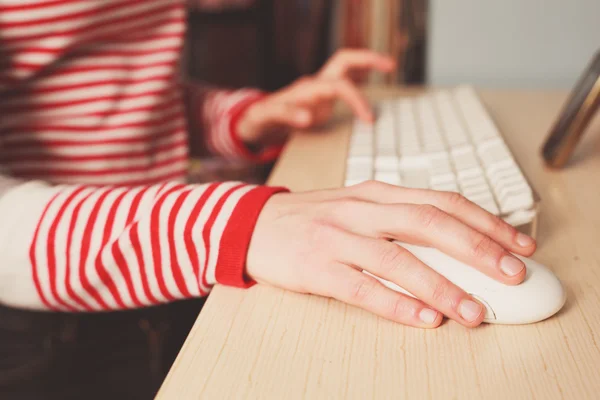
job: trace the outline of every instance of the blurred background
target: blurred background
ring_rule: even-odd
[[[279,89],[303,75],[316,72],[335,50],[344,47],[372,49],[392,55],[397,61],[398,69],[389,76],[372,74],[367,83],[380,84],[448,86],[470,83],[478,87],[554,89],[570,89],[600,46],[600,0],[513,0],[491,1],[469,0],[187,0],[196,5],[189,14],[188,35],[186,42],[187,74],[192,78],[223,87],[257,87],[269,91]],[[225,173],[219,163],[212,164],[204,160],[203,168],[192,169],[192,179],[207,180],[222,178],[263,182],[272,166],[228,165]]]
[[[213,0],[214,7],[205,7],[189,14],[188,42],[189,74],[193,77],[216,85],[234,87],[251,86],[269,90],[281,88],[303,75],[314,73],[326,60],[335,49],[343,47],[365,47],[391,54],[399,61],[398,70],[391,77],[373,76],[369,79],[374,83],[402,83],[419,84],[424,82],[428,1],[412,0],[247,0],[237,4],[228,0],[224,0],[222,8],[218,6],[218,0]]]
[[[188,0],[203,5],[189,15],[190,25],[188,41],[189,73],[192,77],[223,86],[235,87],[252,86],[268,90],[278,89],[302,75],[315,72],[335,49],[342,47],[366,47],[391,54],[398,62],[398,70],[390,77],[372,75],[369,82],[381,84],[416,84],[451,85],[470,83],[480,86],[493,87],[566,89],[570,88],[600,45],[600,0],[513,0],[491,1],[467,0]]]

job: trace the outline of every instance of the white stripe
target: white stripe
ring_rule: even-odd
[[[152,151],[148,154],[137,156],[129,156],[125,158],[118,159],[96,160],[89,161],[79,160],[18,160],[7,162],[6,166],[16,173],[25,169],[41,170],[46,169],[71,169],[80,171],[84,170],[90,172],[102,170],[110,170],[123,168],[142,167],[150,168],[157,163],[169,160],[178,157],[187,156],[187,147],[184,143],[174,148],[164,151]]]
[[[112,21],[118,18],[130,16],[155,9],[169,3],[168,1],[158,1],[146,0],[141,3],[133,3],[127,6],[122,6],[116,9],[106,10],[107,2],[96,3],[95,12],[91,13],[87,16],[75,17],[52,22],[38,22],[25,28],[21,26],[3,28],[3,35],[6,38],[20,37],[25,31],[28,35],[51,34],[56,31],[62,31],[79,29],[91,26],[89,25]],[[29,10],[28,14],[22,15],[26,18],[20,18],[18,13],[11,13],[8,17],[10,22],[17,22],[32,21],[26,17],[34,13],[38,10]],[[71,14],[74,7],[73,6],[65,13],[59,15],[64,16]],[[49,14],[45,13],[41,18],[47,18]],[[77,1],[75,4],[81,3]]]
[[[71,259],[71,269],[69,279],[74,292],[88,303],[92,309],[97,310],[101,309],[100,305],[82,285],[82,277],[79,272],[81,261],[82,251],[82,238],[88,223],[88,218],[99,197],[108,188],[104,188],[93,193],[82,205],[80,209],[78,218],[73,231],[73,237],[71,251],[70,255]],[[89,259],[94,257],[90,247],[88,254],[88,259],[85,264],[89,263]],[[95,283],[91,276],[87,274],[91,285]],[[85,272],[88,272],[88,268],[84,265]]]
[[[49,33],[48,37],[40,39],[34,39],[35,45],[52,49],[65,48],[76,40],[79,42],[96,38],[101,36],[118,35],[123,32],[129,30],[135,31],[136,29],[141,32],[142,26],[147,27],[148,25],[158,27],[166,25],[166,19],[184,17],[184,10],[177,8],[165,13],[156,13],[149,16],[134,18],[128,21],[123,21],[98,27],[94,27],[77,34],[75,36],[71,33]],[[27,40],[23,41],[5,43],[6,49],[24,48],[31,46],[31,41]],[[183,26],[183,21],[178,23]],[[150,32],[146,27],[145,32]]]
[[[171,22],[162,25],[153,31],[154,35],[148,38],[142,40],[136,39],[130,42],[111,42],[103,44],[98,47],[100,51],[133,52],[148,52],[147,55],[159,53],[165,53],[173,50],[165,50],[171,48],[180,48],[183,41],[180,36],[164,37],[159,37],[160,34],[166,34],[170,35],[185,32],[185,24]],[[169,32],[161,32],[165,29],[169,30]],[[136,59],[141,55],[136,55]],[[177,29],[176,32],[172,30]]]
[[[136,222],[140,219],[140,215],[148,215],[148,210],[155,198],[159,186],[152,186],[144,194],[140,202],[136,215],[133,220],[132,224],[128,228],[128,232],[119,241],[119,245],[127,265],[131,273],[134,290],[140,302],[145,305],[151,305],[150,299],[146,296],[143,288],[140,270],[145,267],[139,265],[133,246],[130,240],[130,235],[129,231]],[[141,243],[142,238],[138,234]]]
[[[61,88],[68,85],[87,84],[103,81],[117,79],[141,80],[158,76],[172,75],[174,70],[175,65],[150,65],[159,62],[170,62],[179,59],[179,53],[171,51],[154,54],[149,56],[87,56],[83,58],[87,64],[91,64],[96,67],[103,65],[112,65],[119,68],[115,69],[98,68],[94,70],[73,72],[63,74],[57,73],[36,80],[35,88]],[[68,71],[69,67],[64,70]]]
[[[50,279],[48,267],[48,258],[47,254],[48,246],[47,246],[49,230],[65,200],[78,188],[74,187],[72,188],[55,188],[59,190],[63,189],[48,209],[44,219],[40,222],[35,250],[34,251],[37,265],[37,274],[40,284],[41,290],[50,305],[64,311],[64,307],[58,305],[50,289]]]
[[[142,151],[146,151],[150,154],[153,154],[153,149],[162,146],[167,146],[176,142],[185,140],[187,136],[184,125],[174,129],[166,136],[152,141],[150,133],[148,135],[148,140],[136,143],[98,144],[90,145],[86,144],[71,146],[54,146],[48,149],[42,145],[12,149],[10,151],[10,156],[28,157],[26,156],[51,154],[55,156],[87,156],[98,155],[98,156]],[[75,139],[80,140],[76,136]]]
[[[126,184],[133,181],[147,180],[152,182],[160,177],[186,170],[188,162],[186,159],[182,161],[174,162],[161,167],[139,172],[125,172],[117,174],[113,173],[106,175],[76,176],[57,177],[47,178],[46,180],[53,183],[83,184],[98,185],[112,184],[117,185],[122,184]],[[170,181],[177,182],[183,182],[186,176],[184,171],[182,176],[177,178],[171,178]]]
[[[48,93],[40,92],[15,98],[8,101],[4,102],[4,106],[15,106],[19,105],[36,106],[52,105],[58,102],[77,101],[93,100],[102,97],[114,96],[119,97],[131,96],[152,91],[163,90],[173,86],[173,81],[171,77],[162,77],[155,80],[147,81],[138,81],[138,78],[132,77],[131,83],[127,84],[119,83],[109,83],[85,88],[69,89]]]
[[[181,269],[182,275],[189,293],[193,296],[200,296],[200,291],[197,279],[194,273],[191,261],[186,248],[184,240],[175,240],[175,250],[177,259]],[[181,206],[179,214],[176,219],[174,229],[175,238],[184,238],[185,228],[193,209],[196,205],[201,196],[207,189],[209,185],[203,185],[191,191],[186,199]]]
[[[161,100],[165,93],[160,94],[151,93],[143,95],[139,95],[137,98],[123,99],[97,100],[78,105],[65,106],[58,108],[48,108],[31,111],[27,109],[15,112],[11,111],[12,116],[10,125],[18,124],[36,118],[43,119],[50,118],[56,121],[60,118],[74,118],[78,114],[103,113],[110,111],[116,112],[134,108],[151,106]],[[93,117],[97,122],[102,121],[103,116]],[[173,84],[161,83],[166,89]]]
[[[118,307],[116,302],[105,283],[101,279],[96,268],[96,257],[102,252],[102,240],[104,236],[104,231],[107,221],[108,214],[116,198],[122,191],[111,189],[107,189],[111,191],[106,197],[101,205],[93,228],[90,243],[89,254],[85,269],[92,284],[110,309],[114,309]]]
[[[176,298],[182,298],[183,296],[176,284],[172,270],[175,266],[171,265],[170,251],[168,239],[168,221],[170,216],[173,211],[173,206],[177,198],[185,188],[176,191],[168,195],[163,204],[159,213],[158,223],[159,239],[161,254],[161,261],[162,277],[165,283],[166,288],[171,295]]]
[[[138,228],[141,251],[143,259],[143,263],[142,267],[145,271],[148,280],[150,291],[154,297],[159,303],[163,303],[167,300],[162,294],[159,288],[154,266],[152,246],[151,235],[151,216],[152,210],[155,205],[158,198],[149,199],[146,195],[143,202],[140,207],[140,211],[144,210],[143,217],[139,219],[139,230]]]
[[[74,198],[65,211],[56,231],[55,240],[56,278],[56,285],[58,296],[64,301],[72,306],[76,309],[82,309],[84,308],[71,298],[66,289],[66,264],[68,255],[67,250],[67,240],[69,229],[73,216],[74,209],[83,198],[93,191],[93,189],[86,189],[81,192]],[[78,238],[72,238],[72,243],[78,240]],[[70,266],[71,270],[74,266],[72,261]],[[74,265],[77,269],[77,264]]]
[[[116,290],[118,291],[126,307],[130,308],[134,307],[132,299],[127,286],[125,278],[118,267],[113,256],[112,249],[114,242],[119,240],[123,235],[126,228],[126,220],[134,197],[140,190],[133,189],[128,191],[122,199],[117,209],[113,223],[109,241],[102,255],[102,261],[108,273],[112,278],[115,283]],[[128,263],[126,267],[130,272],[133,266]],[[119,189],[119,195],[126,189]]]
[[[243,195],[244,195],[254,188],[253,186],[245,186],[236,190],[228,197],[215,220],[210,233],[210,251],[206,274],[206,279],[209,284],[214,285],[216,282],[216,264],[218,259],[220,248],[220,244],[224,230],[234,209]]]
[[[209,243],[205,243],[202,236],[203,229],[215,206],[219,199],[231,188],[239,184],[239,182],[226,182],[219,185],[211,194],[204,204],[196,222],[192,229],[192,238],[196,246],[198,252],[199,268],[199,277],[198,284],[204,292],[208,292],[211,288],[203,285],[202,278],[206,263],[206,247]],[[211,254],[213,250],[211,247]]]
[[[114,114],[104,118],[102,116],[70,117],[63,120],[52,118],[44,122],[48,124],[64,125],[81,129],[88,128],[92,129],[100,127],[107,130],[92,131],[88,133],[79,131],[73,132],[65,132],[45,129],[38,132],[23,132],[21,128],[17,128],[18,132],[4,135],[5,143],[12,141],[19,141],[19,138],[45,136],[48,140],[57,139],[72,139],[74,135],[79,135],[78,139],[90,138],[97,139],[101,137],[112,138],[119,138],[140,136],[145,136],[148,129],[159,127],[163,129],[176,121],[183,121],[183,109],[182,104],[175,95],[173,100],[169,98],[163,99],[158,104],[154,98],[140,99],[140,107],[160,107],[164,104],[174,101],[172,105],[160,110],[150,110],[130,112],[125,109],[116,109],[115,112],[128,112],[124,114]],[[0,126],[6,128],[18,124],[10,117],[4,125],[0,120]],[[113,127],[129,124],[143,124],[147,124],[140,127],[133,127],[115,128]],[[25,121],[29,122],[38,118],[36,114],[32,112]],[[156,120],[167,120],[159,122],[163,125],[156,125]]]
[[[23,10],[16,9],[14,10],[3,9],[1,14],[11,21],[30,21],[38,19],[64,15],[92,9],[97,6],[97,3],[90,1],[80,1],[59,5],[50,5],[33,9]],[[22,6],[36,4],[40,4],[40,0],[4,0],[5,5],[13,5]]]

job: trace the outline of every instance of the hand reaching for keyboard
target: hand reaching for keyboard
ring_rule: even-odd
[[[335,102],[340,100],[347,104],[356,116],[367,122],[373,121],[373,113],[368,103],[356,85],[362,76],[372,70],[384,72],[391,72],[395,64],[391,58],[368,50],[341,50],[330,59],[317,74],[299,80],[249,107],[240,120],[238,126],[238,133],[243,141],[254,144],[265,144],[283,141],[291,129],[303,129],[313,127],[324,123],[331,117]]]
[[[390,239],[433,247],[469,265],[476,265],[479,270],[498,281],[511,285],[521,283],[526,275],[525,265],[510,253],[530,256],[537,246],[533,239],[456,193],[404,188],[377,182],[369,181],[352,187],[322,191],[277,194],[267,202],[260,216],[251,241],[247,259],[247,273],[256,281],[295,291],[331,297],[359,307],[391,320],[416,327],[431,328],[439,326],[444,315],[470,328],[482,323],[485,311],[477,301],[420,261],[404,248],[390,242]],[[364,270],[397,284],[415,295],[415,299],[387,288],[360,270]]]

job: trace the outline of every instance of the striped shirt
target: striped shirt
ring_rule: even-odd
[[[283,188],[270,188],[231,182],[196,185],[184,184],[188,163],[188,135],[201,135],[206,147],[215,154],[232,159],[264,161],[274,158],[279,150],[269,148],[258,154],[250,152],[236,136],[236,122],[245,109],[263,95],[251,89],[232,91],[215,90],[186,83],[180,77],[180,60],[186,20],[185,0],[0,0],[0,171],[0,303],[27,308],[67,311],[88,311],[133,308],[206,294],[216,282],[244,287],[252,283],[244,274],[245,255],[256,219],[267,198]]]

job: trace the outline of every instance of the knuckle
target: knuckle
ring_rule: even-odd
[[[456,192],[446,192],[445,194],[446,200],[449,205],[453,207],[460,207],[464,206],[470,202],[461,194]]]
[[[325,216],[333,213],[347,215],[354,215],[358,212],[363,212],[366,207],[370,204],[369,202],[354,196],[350,196],[344,198],[331,200],[326,203],[327,205],[324,210]]]
[[[375,191],[381,189],[381,188],[383,184],[380,182],[373,180],[368,180],[366,181],[361,183],[355,186],[356,189],[360,191]]]
[[[427,204],[419,205],[416,211],[416,217],[422,227],[426,229],[435,226],[443,216],[443,212],[435,206]]]
[[[383,246],[380,251],[379,258],[379,270],[385,273],[392,275],[398,270],[404,266],[406,262],[406,253],[401,247],[388,242],[384,242],[388,245]]]
[[[491,220],[491,232],[504,232],[512,238],[513,238],[517,235],[518,231],[513,227],[504,221],[502,219],[492,215]]]
[[[478,235],[474,240],[472,248],[472,255],[476,258],[481,258],[485,257],[493,251],[495,247],[495,244],[492,239],[487,236],[483,235]]]
[[[438,282],[436,283],[435,283],[432,289],[431,298],[434,303],[447,303],[448,295],[448,284],[444,282]]]
[[[405,298],[401,296],[397,296],[395,300],[393,301],[391,306],[390,313],[391,319],[400,319],[414,312],[410,304]]]
[[[356,279],[350,284],[349,288],[348,297],[351,302],[357,304],[363,303],[367,301],[372,296],[375,289],[375,280],[363,274],[364,276]]]

